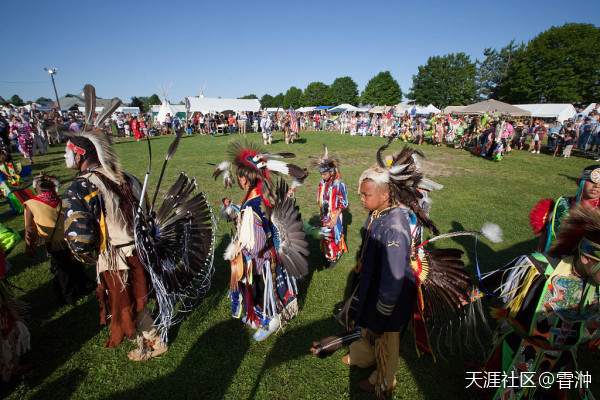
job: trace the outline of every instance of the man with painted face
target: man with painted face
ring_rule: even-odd
[[[108,136],[102,132],[85,130],[78,135],[70,138],[65,149],[65,162],[67,167],[78,171],[76,178],[66,191],[62,199],[64,214],[64,231],[69,248],[80,261],[96,265],[98,281],[97,293],[101,309],[100,319],[102,325],[106,324],[106,314],[111,315],[111,337],[106,342],[105,347],[111,348],[120,344],[125,336],[137,340],[139,347],[128,354],[132,361],[143,361],[167,351],[167,343],[161,343],[160,336],[153,325],[153,320],[146,307],[149,285],[148,277],[136,253],[133,234],[134,204],[140,199],[141,187],[136,178],[122,171],[118,157],[112,147]]]
[[[595,353],[600,345],[599,312],[598,308],[600,275],[600,214],[592,208],[580,206],[570,212],[568,218],[562,223],[559,231],[548,252],[522,256],[516,259],[506,266],[483,277],[480,282],[480,290],[502,300],[502,305],[491,312],[500,322],[495,335],[492,350],[487,359],[483,373],[492,376],[528,376],[533,379],[526,385],[500,385],[485,396],[494,399],[566,398],[568,385],[559,383],[561,375],[573,383],[582,398],[592,399],[585,377],[577,376],[580,372],[576,360],[577,347],[586,345]],[[544,374],[553,379],[542,381]]]

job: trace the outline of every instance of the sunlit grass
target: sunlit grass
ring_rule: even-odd
[[[235,398],[277,399],[322,398],[326,399],[371,398],[358,390],[358,381],[367,377],[370,371],[351,369],[341,363],[342,351],[325,360],[318,360],[308,352],[312,341],[343,330],[332,318],[332,312],[344,300],[349,274],[354,265],[354,255],[360,243],[359,232],[366,217],[356,193],[358,179],[363,170],[375,162],[375,150],[385,142],[379,138],[342,136],[337,133],[305,132],[295,145],[286,145],[279,133],[269,152],[295,152],[297,165],[309,167],[309,156],[319,156],[323,143],[340,155],[342,176],[348,187],[350,206],[346,218],[349,253],[343,257],[334,270],[324,270],[325,263],[316,240],[310,239],[311,274],[300,283],[300,311],[298,316],[280,332],[261,343],[255,343],[240,321],[231,319],[228,299],[229,267],[221,258],[233,225],[219,221],[215,276],[208,296],[170,334],[170,349],[166,354],[149,362],[139,364],[128,361],[126,355],[135,345],[126,341],[116,349],[103,348],[109,329],[100,326],[96,299],[91,294],[74,307],[57,308],[48,261],[40,248],[38,260],[32,262],[24,258],[24,242],[9,256],[14,268],[8,274],[12,282],[25,290],[18,296],[32,305],[28,322],[32,337],[32,350],[24,360],[35,364],[24,376],[0,390],[9,399],[101,398],[106,399],[141,398]],[[486,271],[505,264],[515,256],[535,250],[535,241],[526,216],[540,198],[575,194],[574,180],[591,160],[576,158],[568,160],[516,151],[500,162],[492,162],[452,148],[422,145],[427,158],[425,169],[427,176],[444,185],[444,189],[430,195],[434,202],[431,215],[441,232],[463,229],[479,229],[486,220],[498,223],[504,229],[505,241],[497,245],[480,241],[478,252],[480,265]],[[397,388],[393,397],[414,399],[467,398],[464,361],[461,357],[450,357],[450,363],[434,362],[429,358],[416,359],[412,333],[403,338]],[[220,180],[211,179],[212,165],[226,159],[227,144],[232,137],[184,136],[173,160],[169,162],[161,192],[165,191],[182,170],[196,177],[201,190],[206,192],[215,210],[219,209],[223,196],[239,202],[243,193],[236,187],[224,191]],[[119,139],[116,146],[122,158],[123,168],[142,180],[148,165],[147,144],[133,139]],[[65,168],[62,147],[52,147],[48,155],[35,158],[34,171],[43,169],[60,176],[63,192],[74,176],[74,171]],[[314,171],[297,191],[297,200],[304,219],[314,222],[318,212],[316,197],[319,174]],[[155,187],[164,156],[173,137],[152,138],[153,164],[149,187]],[[438,246],[457,246],[467,251],[464,258],[471,273],[475,273],[473,240],[440,242]],[[23,217],[2,218],[4,224],[23,233]],[[404,143],[394,141],[389,151],[399,150]],[[597,368],[584,359],[584,364],[593,375]],[[259,142],[259,135],[249,134],[249,139]],[[3,202],[0,213],[9,209]]]

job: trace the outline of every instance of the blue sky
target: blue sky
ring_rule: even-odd
[[[419,65],[424,65],[430,56],[464,51],[474,60],[481,57],[484,47],[501,48],[513,39],[526,42],[552,26],[560,26],[567,22],[600,24],[600,1],[455,1],[385,1],[377,2],[355,1],[188,1],[56,1],[5,2],[2,6],[0,96],[9,99],[15,92],[25,100],[34,100],[41,96],[55,98],[49,76],[42,67],[57,67],[56,83],[59,94],[78,93],[87,82],[95,85],[98,97],[119,97],[126,103],[133,96],[148,96],[159,91],[157,85],[167,86],[172,83],[169,99],[176,103],[188,96],[198,96],[202,85],[206,84],[205,96],[210,97],[239,97],[252,93],[258,95],[284,93],[292,85],[304,90],[310,82],[320,81],[330,85],[336,77],[351,76],[362,90],[370,78],[382,71],[389,70],[404,92],[408,92]]]

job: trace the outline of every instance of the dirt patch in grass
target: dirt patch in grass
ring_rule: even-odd
[[[455,165],[451,165],[440,162],[436,162],[425,160],[420,160],[421,168],[424,173],[426,177],[432,178],[437,177],[442,177],[459,174],[461,175],[476,172],[475,170],[461,167]]]

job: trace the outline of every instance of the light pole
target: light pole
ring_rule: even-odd
[[[48,72],[51,76],[52,81],[56,97],[57,101],[58,108],[59,114],[62,114],[58,95],[57,92],[57,90],[55,84],[54,76],[57,72],[57,68],[53,68],[51,69],[44,67],[43,70]]]

